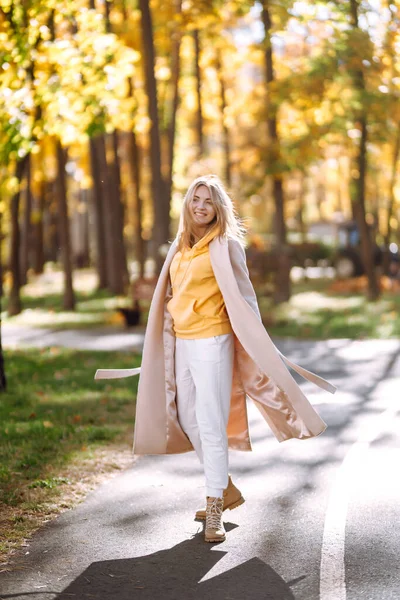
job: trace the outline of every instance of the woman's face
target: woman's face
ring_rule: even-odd
[[[209,189],[204,185],[199,185],[196,189],[192,200],[189,205],[189,210],[194,223],[199,230],[205,230],[210,223],[212,222],[216,215],[216,212],[211,199]]]

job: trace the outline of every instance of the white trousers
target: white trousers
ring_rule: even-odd
[[[199,339],[186,339],[176,338],[175,361],[175,374],[177,390],[177,401],[178,419],[183,430],[191,442],[204,468],[207,496],[222,497],[223,491],[228,486],[228,449],[227,426],[229,417],[233,370],[234,346],[233,333]]]

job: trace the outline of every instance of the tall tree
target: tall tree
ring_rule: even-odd
[[[58,212],[59,220],[59,228],[61,243],[61,253],[64,277],[63,306],[65,310],[74,310],[75,306],[75,297],[73,288],[72,273],[72,259],[70,233],[70,225],[69,221],[65,170],[66,158],[66,150],[62,147],[61,142],[57,141],[57,162],[58,166],[57,179]]]
[[[131,107],[129,112],[130,122],[130,126],[125,133],[126,143],[126,158],[133,198],[128,204],[130,208],[130,220],[134,233],[134,241],[135,257],[139,266],[139,277],[143,279],[145,271],[145,261],[146,259],[145,244],[142,233],[143,208],[142,187],[142,174],[143,170],[142,151],[136,135],[135,127],[139,103],[137,99],[134,82],[137,79],[129,75],[126,79],[127,97],[131,103]],[[129,17],[129,13],[126,0],[122,4],[122,13],[124,21],[128,23]],[[140,41],[135,45],[140,49]]]
[[[43,273],[45,260],[44,253],[44,221],[45,199],[45,184],[41,178],[38,188],[34,194],[33,192],[32,213],[33,245],[34,243],[33,251],[32,264],[34,272],[37,274]]]
[[[198,28],[193,31],[194,46],[195,50],[194,55],[194,62],[196,82],[197,111],[196,116],[196,126],[198,145],[198,149],[199,157],[203,156],[205,152],[205,144],[203,132],[204,126],[203,106],[202,97],[202,76],[200,63],[201,55],[201,49],[200,34]]]
[[[20,258],[21,285],[26,285],[27,281],[27,275],[29,267],[29,257],[31,253],[31,249],[30,245],[32,240],[31,231],[32,203],[32,187],[31,183],[32,177],[31,178],[32,173],[31,156],[28,156],[26,167],[24,198],[24,207],[21,231]]]
[[[220,87],[221,122],[222,130],[222,140],[224,159],[224,167],[225,181],[228,187],[230,187],[232,182],[231,169],[231,148],[229,132],[226,122],[226,111],[227,107],[226,88],[223,71],[222,58],[222,50],[217,45],[216,50],[216,70],[217,70]]]
[[[139,264],[139,274],[140,278],[144,278],[145,252],[144,242],[142,234],[142,228],[143,208],[141,180],[141,171],[140,167],[141,161],[141,152],[139,147],[134,129],[132,128],[127,134],[128,138],[127,149],[127,160],[129,168],[131,181],[133,188],[133,212],[131,220],[135,234],[135,242],[136,258]]]
[[[399,88],[397,74],[400,66],[399,61],[399,54],[397,51],[397,46],[400,23],[400,4],[398,1],[398,7],[390,0],[386,0],[386,7],[389,15],[390,15],[383,47],[386,59],[385,64],[387,71],[387,77],[389,81],[389,91],[391,98],[391,108],[390,131],[394,132],[392,145],[390,175],[388,190],[388,198],[385,233],[384,237],[386,249],[385,256],[385,271],[387,271],[390,256],[388,250],[392,238],[393,230],[392,223],[396,221],[396,189],[398,181],[398,172],[400,156],[400,113],[398,99]]]
[[[3,217],[0,211],[0,392],[5,392],[7,385],[7,381],[5,371],[4,357],[2,343],[2,323],[1,318],[2,310],[3,288],[3,259],[1,250],[2,246],[3,238],[3,225],[2,221]]]
[[[139,6],[141,15],[143,42],[143,52],[145,81],[150,122],[150,157],[152,189],[154,212],[153,243],[154,241],[153,255],[159,272],[161,268],[163,259],[158,249],[169,240],[170,219],[169,215],[170,205],[170,200],[166,195],[166,188],[161,169],[161,156],[160,131],[158,113],[157,90],[155,74],[155,54],[153,32],[152,18],[150,9],[149,0],[139,0]]]
[[[96,250],[96,262],[98,281],[98,289],[104,289],[107,287],[107,266],[106,262],[107,253],[105,241],[105,217],[102,197],[103,193],[102,186],[102,179],[100,161],[98,155],[98,145],[99,141],[97,136],[90,138],[90,148],[91,170],[93,185],[92,187],[91,200],[94,218],[94,225],[96,240],[95,246]]]
[[[287,236],[285,218],[285,212],[280,141],[278,130],[278,102],[273,93],[273,89],[276,79],[274,69],[274,62],[272,40],[272,31],[271,2],[267,0],[262,0],[262,18],[265,36],[264,41],[265,69],[265,76],[267,100],[267,126],[270,146],[268,172],[272,173],[273,196],[275,205],[275,227],[276,249],[278,264],[274,296],[275,302],[283,302],[289,300],[291,294],[290,273],[290,261],[287,250]]]
[[[171,70],[172,76],[171,81],[172,91],[171,96],[172,98],[168,123],[167,128],[167,141],[168,155],[167,166],[168,170],[166,186],[166,195],[170,202],[172,193],[173,181],[173,174],[175,151],[176,129],[177,113],[180,99],[179,92],[179,84],[181,72],[180,50],[181,46],[181,32],[179,26],[175,25],[172,40],[171,65]],[[179,16],[181,11],[182,0],[175,0],[174,4],[175,12],[175,16]]]
[[[100,275],[105,276],[106,285],[114,294],[121,294],[124,290],[122,264],[121,239],[120,215],[118,205],[120,201],[119,197],[115,198],[116,190],[118,185],[115,174],[107,161],[107,151],[106,142],[111,140],[106,138],[103,133],[95,137],[91,142],[93,150],[92,161],[92,174],[95,184],[95,197],[97,212],[97,247],[102,249],[98,254],[98,267]]]
[[[110,219],[110,224],[112,228],[111,243],[112,241],[113,266],[114,272],[112,292],[122,295],[128,282],[128,275],[125,244],[124,241],[124,207],[122,202],[121,191],[120,163],[119,154],[118,130],[113,131],[108,140],[112,150],[111,154],[112,160],[107,164],[109,176],[109,210],[112,215]]]
[[[398,168],[400,156],[400,122],[397,128],[394,145],[390,179],[389,186],[389,195],[387,211],[386,223],[385,246],[388,247],[391,241],[392,229],[392,220],[394,216],[395,203],[396,199],[396,188],[398,177]]]
[[[374,262],[374,251],[373,242],[366,218],[366,186],[367,164],[367,147],[368,133],[366,88],[364,76],[359,57],[355,56],[355,66],[352,70],[353,82],[356,95],[358,110],[355,108],[356,125],[360,132],[359,142],[354,162],[355,166],[351,184],[351,194],[354,213],[360,234],[362,255],[364,266],[368,281],[368,300],[375,300],[379,297],[380,293]],[[350,18],[353,36],[359,37],[362,33],[359,26],[359,0],[350,0]],[[349,37],[353,44],[349,49],[350,53],[354,44],[354,38]]]
[[[12,280],[8,300],[8,315],[13,316],[19,314],[22,309],[20,294],[21,281],[20,276],[20,232],[19,219],[20,205],[21,183],[23,175],[25,171],[29,155],[26,155],[23,159],[18,162],[16,168],[17,190],[13,195],[11,201],[11,227],[10,250],[10,271]]]
[[[111,154],[112,158],[109,163],[108,167],[110,174],[109,184],[111,193],[111,198],[110,207],[113,213],[111,221],[113,228],[113,243],[114,267],[115,271],[113,279],[113,289],[114,293],[121,294],[123,293],[129,278],[127,266],[126,251],[124,240],[124,207],[122,202],[121,189],[121,180],[119,154],[119,132],[116,127],[111,135],[111,142],[112,150]],[[113,3],[109,0],[105,1],[105,30],[107,34],[112,33],[112,26],[110,16],[110,9]]]

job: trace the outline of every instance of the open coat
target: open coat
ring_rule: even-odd
[[[335,387],[320,377],[291,362],[278,351],[262,324],[255,293],[249,277],[244,251],[239,242],[216,237],[209,244],[210,261],[225,303],[234,334],[235,349],[230,416],[228,426],[229,447],[240,450],[251,450],[247,415],[246,396],[253,400],[279,442],[292,438],[304,439],[316,436],[325,431],[326,425],[309,402],[288,370],[286,364],[320,387],[334,393]],[[170,247],[157,283],[151,304],[144,343],[142,362],[140,369],[124,370],[100,370],[95,378],[120,377],[140,373],[137,401],[134,441],[134,454],[160,454],[179,453],[193,450],[191,443],[181,428],[177,417],[175,371],[175,338],[172,319],[166,308],[172,292],[168,268],[178,248],[176,239]]]

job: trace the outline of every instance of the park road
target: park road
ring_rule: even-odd
[[[132,467],[95,490],[80,506],[64,514],[40,530],[14,564],[11,572],[0,574],[0,598],[4,599],[75,600],[192,600],[400,600],[400,487],[399,480],[400,444],[400,342],[396,340],[303,342],[286,340],[277,342],[278,347],[293,360],[332,381],[339,388],[334,397],[304,381],[301,385],[328,425],[327,431],[315,439],[303,441],[293,440],[278,444],[255,408],[249,403],[250,428],[254,449],[252,453],[231,452],[231,474],[246,498],[246,504],[224,515],[228,538],[221,544],[205,544],[202,538],[202,525],[193,519],[195,510],[203,503],[202,474],[194,453],[176,456],[149,456],[137,458]]]

